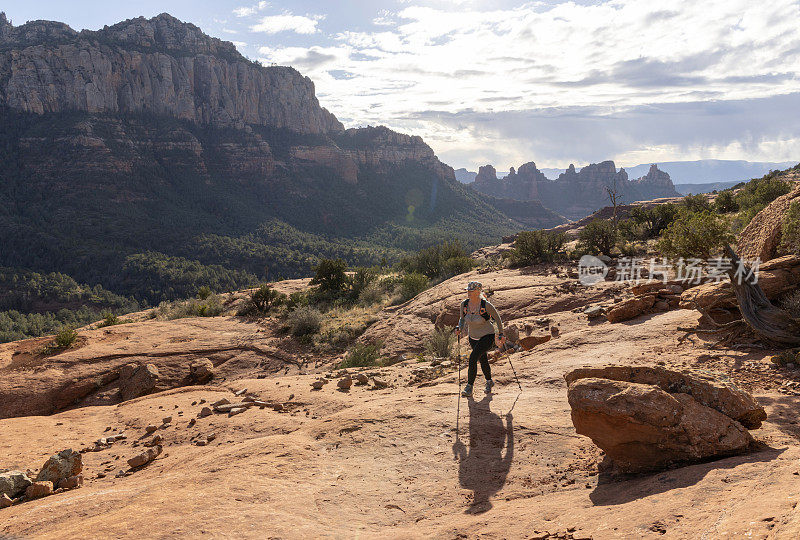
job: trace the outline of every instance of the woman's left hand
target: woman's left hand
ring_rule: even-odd
[[[502,347],[502,346],[505,342],[506,339],[505,336],[501,337],[498,337],[496,336],[495,340],[497,347]]]

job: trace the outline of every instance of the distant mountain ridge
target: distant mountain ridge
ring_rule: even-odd
[[[605,161],[598,164],[591,164],[577,171],[573,164],[555,180],[550,180],[531,162],[524,164],[517,170],[512,169],[506,177],[498,179],[495,169],[490,165],[482,166],[473,182],[469,185],[475,190],[492,196],[517,200],[539,200],[543,206],[571,219],[580,219],[608,203],[608,188],[616,191],[621,201],[628,202],[658,198],[678,196],[668,174],[662,171],[653,163],[647,174],[637,179],[629,180],[625,169],[617,170],[613,161]]]
[[[659,169],[669,174],[674,184],[698,184],[718,182],[739,182],[760,177],[772,170],[782,170],[795,165],[798,161],[780,162],[751,162],[743,160],[721,160],[709,159],[707,160],[658,162]],[[632,178],[645,174],[650,167],[649,163],[624,168]],[[553,179],[563,172],[563,169],[543,168],[542,172],[549,178]]]

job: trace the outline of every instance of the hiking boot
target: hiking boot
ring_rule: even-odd
[[[464,397],[468,397],[472,396],[473,385],[467,384],[464,388],[461,394]]]
[[[485,386],[485,393],[487,393],[487,394],[492,392],[492,388],[494,385],[494,381],[491,379],[490,379],[486,381]]]

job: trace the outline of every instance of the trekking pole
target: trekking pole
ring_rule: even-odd
[[[516,380],[518,384],[521,393],[522,389],[522,388],[519,380],[510,357],[512,355],[508,354],[505,356],[507,356]]]
[[[461,392],[460,369],[461,352],[460,339],[460,333],[457,334],[458,344],[458,357],[457,361],[458,379],[457,409],[456,428],[456,441],[460,440],[459,439],[459,420],[460,414]]]

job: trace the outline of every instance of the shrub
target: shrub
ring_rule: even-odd
[[[634,229],[634,234],[628,236],[634,239],[645,240],[658,237],[664,229],[670,225],[676,218],[679,212],[678,206],[673,203],[667,203],[665,204],[657,205],[650,208],[638,207],[632,209],[629,215],[630,219],[624,221],[631,221],[637,226],[638,230]]]
[[[380,282],[372,282],[363,289],[359,295],[358,300],[360,304],[367,306],[381,303],[384,297],[385,292]]]
[[[418,273],[411,273],[403,276],[401,280],[400,289],[401,298],[403,302],[408,300],[414,297],[428,288],[428,279],[425,275]]]
[[[731,213],[739,210],[739,206],[732,191],[728,190],[722,190],[717,196],[714,203],[715,210],[721,213]]]
[[[110,326],[115,325],[121,324],[121,322],[116,315],[109,311],[105,311],[102,315],[104,320],[97,324],[97,328],[102,328]]]
[[[789,253],[800,254],[800,201],[793,201],[790,205],[782,220],[781,241],[781,248]]]
[[[450,358],[453,346],[456,340],[455,332],[451,329],[447,328],[435,329],[426,340],[424,344],[426,352],[436,357]]]
[[[287,322],[289,326],[291,334],[297,337],[307,336],[317,333],[321,327],[322,319],[322,314],[316,309],[306,306],[295,309],[287,317]]]
[[[363,290],[377,279],[378,273],[376,269],[362,267],[357,269],[349,281],[350,283],[350,295],[353,300],[358,300]]]
[[[781,303],[781,307],[788,312],[791,316],[796,318],[800,318],[800,290],[795,290],[784,297]]]
[[[254,291],[238,312],[238,315],[247,316],[261,316],[266,315],[274,308],[283,304],[287,299],[287,295],[274,290],[270,286],[265,284]]]
[[[597,219],[587,224],[578,234],[579,241],[578,250],[588,253],[610,255],[611,251],[616,244],[617,236],[617,231],[612,221]]]
[[[348,283],[348,278],[346,274],[347,264],[341,259],[322,259],[315,269],[315,277],[309,282],[313,285],[318,285],[322,292],[338,294],[346,290]]]
[[[205,300],[201,300],[196,298],[184,301],[168,302],[162,302],[152,316],[152,318],[159,318],[169,320],[190,317],[209,317],[221,315],[224,309],[219,300],[219,296],[213,295]]]
[[[711,205],[704,194],[698,194],[694,195],[690,194],[690,195],[685,196],[681,202],[684,207],[690,212],[696,212],[711,211]]]
[[[658,249],[665,255],[686,258],[684,259],[695,258],[708,259],[712,253],[721,248],[724,243],[732,240],[725,221],[708,211],[694,213],[684,212],[666,229],[658,243]]]
[[[201,299],[205,300],[213,294],[212,290],[208,286],[204,285],[198,289],[197,296]]]
[[[460,256],[456,257],[451,257],[443,262],[441,272],[439,277],[445,279],[468,272],[476,266],[476,261],[466,256]]]
[[[379,363],[380,355],[380,350],[382,346],[382,341],[375,343],[357,343],[351,348],[346,357],[338,366],[340,368],[365,367],[374,366]]]
[[[518,234],[515,242],[515,246],[510,256],[511,264],[515,266],[527,266],[555,260],[558,252],[562,250],[567,239],[565,234],[556,232],[537,230],[531,231],[523,231]]]
[[[78,336],[77,332],[73,328],[69,327],[64,327],[57,333],[54,339],[53,344],[55,348],[63,350],[68,348],[72,346],[75,342]]]
[[[445,279],[468,271],[475,266],[458,240],[451,242],[445,242],[423,249],[412,255],[402,258],[398,263],[398,269],[410,274],[415,273],[423,274],[430,279]]]
[[[774,171],[761,178],[752,180],[743,186],[740,192],[735,195],[735,200],[740,209],[747,212],[752,216],[778,197],[791,191],[791,184],[776,177],[778,171]]]
[[[309,301],[308,294],[304,291],[297,291],[290,293],[283,303],[290,310],[296,309],[296,308],[308,305]]]

